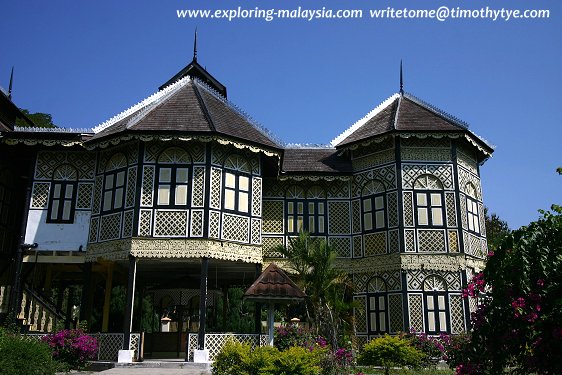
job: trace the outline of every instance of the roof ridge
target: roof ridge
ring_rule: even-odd
[[[442,117],[460,127],[467,130],[469,129],[469,124],[455,116],[454,116],[435,106],[425,101],[410,93],[405,92],[404,95],[407,99],[409,99],[428,110],[429,110]]]
[[[14,132],[21,132],[44,133],[82,133],[80,134],[87,133],[92,133],[94,132],[92,128],[70,128],[58,127],[54,128],[40,127],[30,127],[14,126]]]
[[[335,149],[336,148],[329,144],[309,144],[303,143],[305,144],[294,143],[290,143],[285,145],[285,149]]]
[[[187,76],[182,78],[170,85],[165,87],[163,90],[158,91],[141,101],[118,114],[103,122],[93,128],[93,133],[98,133],[104,130],[130,115],[143,108],[149,105],[167,94],[171,91],[182,85],[182,82],[187,81],[191,78]]]
[[[212,130],[216,132],[217,130],[213,120],[210,114],[204,99],[199,91],[198,86],[194,84],[193,89],[204,116]]]
[[[330,144],[333,147],[340,143],[362,126],[375,116],[381,112],[398,98],[400,94],[395,93],[377,106],[366,115],[362,118],[357,121],[350,127],[343,132],[338,136],[331,141]]]
[[[246,112],[242,109],[224,97],[218,92],[213,88],[203,81],[197,78],[192,79],[203,88],[217,99],[241,116],[251,125],[274,143],[282,148],[284,147],[285,143],[274,134],[270,130],[266,128],[254,119]]]

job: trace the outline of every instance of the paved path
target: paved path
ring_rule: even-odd
[[[204,375],[208,375],[212,372],[198,369],[181,369],[159,368],[149,368],[121,367],[119,368],[115,368],[99,372],[84,371],[82,372],[71,372],[70,375],[138,375]]]

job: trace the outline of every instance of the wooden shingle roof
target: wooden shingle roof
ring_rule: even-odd
[[[271,263],[248,289],[244,294],[244,298],[255,301],[266,302],[276,302],[296,300],[303,300],[307,295],[286,275],[284,271],[275,264]]]
[[[282,172],[287,173],[341,174],[351,173],[352,167],[349,159],[344,158],[337,155],[338,151],[334,148],[309,148],[303,147],[301,148],[285,148],[284,153],[282,167]]]

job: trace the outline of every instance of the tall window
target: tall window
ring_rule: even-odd
[[[369,282],[367,287],[368,307],[369,334],[382,334],[388,332],[388,323],[387,290],[386,282],[380,277],[374,277]]]
[[[172,147],[163,151],[158,158],[158,164],[156,178],[157,206],[177,206],[184,207],[189,205],[189,188],[191,159],[188,153],[184,150],[178,147]]]
[[[430,175],[423,175],[417,179],[414,185],[415,193],[416,218],[418,226],[444,226],[444,209],[443,186],[437,177]]]
[[[307,207],[306,216],[308,219],[307,223],[308,225],[305,229],[310,233],[314,235],[326,234],[326,222],[325,218],[326,214],[326,192],[320,186],[312,186],[307,191],[306,196],[307,200],[306,207]]]
[[[446,281],[442,278],[436,275],[429,275],[424,281],[423,285],[426,309],[425,310],[426,332],[430,334],[436,334],[449,332],[449,325],[447,304]]]
[[[226,159],[224,166],[226,170],[224,174],[224,199],[223,208],[226,210],[235,211],[239,213],[246,214],[250,213],[251,198],[251,171],[248,163],[245,159],[238,155],[232,155]]]
[[[374,180],[369,182],[363,187],[362,196],[362,208],[363,228],[365,232],[377,231],[386,229],[386,219],[385,188],[382,182]]]
[[[74,218],[75,206],[77,190],[77,181],[78,175],[76,169],[69,165],[63,165],[55,170],[51,184],[51,191],[49,197],[47,220],[48,223],[74,223]]]
[[[476,190],[473,184],[468,183],[465,190],[467,194],[466,198],[468,229],[473,232],[480,233],[480,225],[478,209],[478,204],[476,198]]]
[[[307,230],[305,226],[305,207],[306,202],[304,189],[298,186],[290,186],[286,192],[286,204],[287,224],[286,222],[287,233],[296,233]]]
[[[103,185],[103,204],[102,208],[104,212],[111,212],[119,210],[123,208],[126,183],[126,173],[127,161],[124,155],[119,153],[112,156],[106,166]]]

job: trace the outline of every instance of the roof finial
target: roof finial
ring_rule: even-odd
[[[13,77],[14,73],[14,67],[12,66],[10,79],[8,93],[8,99],[10,99],[11,101],[12,95]]]
[[[197,62],[197,27],[195,29],[194,40],[194,44],[193,61],[196,62]]]
[[[401,58],[400,65],[400,94],[402,95],[404,94],[403,85],[403,67],[402,60]]]

